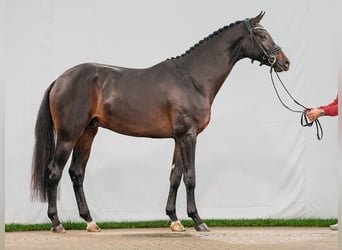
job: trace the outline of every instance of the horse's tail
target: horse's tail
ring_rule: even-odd
[[[48,165],[51,161],[53,157],[55,149],[55,133],[54,126],[51,115],[50,106],[49,95],[52,88],[55,82],[53,82],[48,88],[45,93],[41,104],[39,110],[36,122],[35,129],[35,144],[33,153],[32,164],[31,189],[32,199],[38,199],[43,202],[47,202],[47,186],[46,169]]]

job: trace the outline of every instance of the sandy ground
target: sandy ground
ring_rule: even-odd
[[[177,233],[173,233],[167,228],[145,229],[108,229],[98,233],[89,233],[84,230],[70,230],[63,234],[56,234],[46,231],[23,232],[5,233],[5,250],[38,249],[50,250],[61,249],[81,250],[93,249],[91,250],[124,249],[150,250],[159,249],[208,249],[213,250],[217,249],[234,250],[286,250],[338,250],[338,232],[329,230],[329,228],[312,228],[272,227],[254,228],[221,227],[219,228],[211,228],[211,232],[202,233],[198,232],[191,228],[187,228],[187,232]]]

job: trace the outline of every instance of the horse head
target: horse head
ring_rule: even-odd
[[[252,59],[252,63],[255,60],[259,61],[261,65],[265,64],[273,68],[276,72],[286,71],[289,69],[290,61],[280,47],[276,44],[271,36],[268,32],[264,27],[259,24],[265,13],[266,12],[260,12],[260,14],[253,18],[248,18],[244,20],[244,26],[249,34],[245,36],[242,42],[242,51],[243,55]]]

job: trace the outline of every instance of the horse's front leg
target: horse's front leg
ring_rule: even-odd
[[[171,226],[170,227],[172,231],[180,232],[181,231],[185,231],[184,227],[178,219],[177,215],[176,214],[176,201],[178,189],[179,188],[182,176],[182,163],[179,144],[178,146],[177,142],[176,142],[174,151],[172,164],[170,178],[170,187],[169,192],[166,209],[166,213],[170,218],[171,222]]]
[[[209,231],[208,227],[202,220],[199,215],[196,207],[195,196],[196,177],[195,172],[195,161],[196,139],[197,134],[193,133],[187,133],[179,138],[179,142],[181,154],[183,170],[183,180],[186,187],[187,201],[187,210],[188,216],[192,218],[196,225],[195,228],[198,231]]]

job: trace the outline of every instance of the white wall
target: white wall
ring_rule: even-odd
[[[5,114],[5,100],[4,102],[5,94],[5,86],[4,82],[5,76],[4,78],[5,70],[5,60],[0,61],[0,139],[1,137],[0,144],[0,202],[0,250],[5,248],[4,244],[5,220],[5,179],[5,142],[4,138],[5,134],[5,128],[4,124]],[[0,0],[0,34],[5,34],[4,2]],[[5,44],[3,39],[0,39],[0,58],[5,58]]]
[[[69,67],[84,62],[97,62],[129,67],[147,67],[173,56],[179,55],[203,38],[224,25],[256,15],[262,10],[267,11],[262,23],[291,60],[291,70],[280,75],[296,98],[309,106],[327,104],[335,98],[337,91],[337,71],[335,54],[337,43],[333,41],[338,30],[332,22],[335,10],[342,5],[337,1],[301,1],[194,1],[120,1],[12,0],[6,2],[6,78],[5,150],[6,160],[6,223],[28,223],[49,222],[46,213],[47,205],[30,202],[30,169],[34,138],[34,127],[36,116],[44,91],[53,80]],[[337,217],[337,118],[321,118],[325,133],[323,141],[317,141],[314,129],[302,129],[299,124],[299,116],[283,109],[276,97],[271,84],[268,68],[252,64],[246,59],[236,65],[217,97],[213,106],[211,123],[198,139],[197,160],[197,205],[203,218],[254,218]],[[173,149],[173,141],[126,137],[101,129],[96,137],[86,173],[85,189],[92,215],[98,221],[168,219],[164,213],[169,184],[168,180]],[[66,170],[60,187],[59,214],[62,220],[79,221],[76,203]],[[182,218],[186,217],[184,186],[180,188],[177,211]]]

